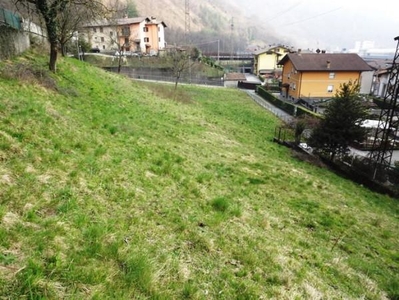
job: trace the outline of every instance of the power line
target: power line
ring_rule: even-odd
[[[297,2],[297,3],[293,5],[285,10],[279,12],[274,16],[276,17],[271,17],[273,18],[267,20],[268,22],[272,21],[277,18],[282,17],[280,16],[288,12],[301,4],[301,2]]]
[[[310,20],[311,19],[317,18],[317,17],[328,14],[335,11],[342,9],[342,7],[342,6],[335,9],[324,12],[308,18],[297,21],[290,23],[281,25],[279,26],[283,27],[296,24],[299,23]]]

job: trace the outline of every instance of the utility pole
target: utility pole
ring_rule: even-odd
[[[233,43],[233,37],[234,25],[234,21],[232,17],[231,22],[231,26],[230,24],[231,29],[230,40],[230,45],[231,49],[229,50],[231,50],[230,55],[232,61],[233,58],[233,48],[234,50]]]
[[[218,38],[217,43],[218,46],[217,51],[217,64],[220,65],[220,41]]]
[[[393,39],[397,42],[396,50],[390,70],[389,78],[386,90],[378,124],[375,135],[373,147],[370,156],[374,164],[374,168],[372,178],[375,179],[379,169],[380,170],[390,167],[394,146],[392,142],[393,138],[398,135],[399,129],[399,54],[399,35]]]
[[[185,44],[188,45],[190,44],[190,27],[191,23],[190,16],[190,0],[185,0]]]

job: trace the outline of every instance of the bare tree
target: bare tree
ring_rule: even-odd
[[[88,22],[88,20],[93,19],[95,11],[93,10],[87,10],[85,6],[77,5],[73,2],[69,2],[66,6],[64,10],[59,15],[57,19],[59,24],[58,29],[58,34],[57,34],[62,56],[66,56],[66,45],[74,36],[76,32],[81,31],[84,24]],[[96,14],[100,15],[104,12],[102,7],[97,7],[97,9],[101,9]],[[95,9],[95,7],[92,8]]]
[[[134,4],[132,1],[114,0],[108,2],[108,6],[112,14],[107,20],[108,24],[113,28],[113,32],[117,33],[114,35],[110,35],[110,40],[111,46],[116,45],[117,49],[116,56],[118,60],[118,74],[121,70],[121,65],[125,58],[125,51],[132,51],[132,48],[135,44],[135,40],[140,39],[139,32],[132,32],[130,24],[126,23],[122,23],[119,21],[125,17],[132,17],[136,12]],[[129,14],[134,14],[130,16]]]
[[[85,10],[86,16],[97,17],[99,12],[105,12],[106,8],[100,0],[14,0],[17,7],[20,6],[33,6],[35,9],[38,15],[44,22],[47,32],[47,36],[50,46],[50,53],[49,68],[51,72],[56,72],[56,65],[61,32],[64,32],[63,42],[67,37],[66,33],[72,28],[69,26],[63,26],[63,21],[67,18],[72,17],[72,15],[67,16],[65,12],[80,10],[80,9]],[[73,20],[72,24],[75,24]],[[63,27],[66,29],[62,30]]]
[[[196,62],[191,59],[190,51],[188,51],[184,49],[177,49],[177,48],[168,53],[167,60],[169,62],[171,70],[175,79],[175,83],[174,90],[176,91],[177,89],[178,83],[183,74],[189,72],[195,63]]]

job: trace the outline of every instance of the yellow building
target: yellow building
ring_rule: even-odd
[[[277,63],[283,58],[285,54],[289,52],[288,48],[284,46],[274,46],[269,48],[259,50],[254,52],[254,74],[267,77],[275,77],[275,75],[280,76],[282,69]]]
[[[342,83],[357,80],[361,83],[361,78],[362,72],[373,70],[361,57],[353,53],[298,53],[289,53],[277,63],[283,66],[282,79],[282,96],[295,101],[300,99],[305,100],[319,100],[332,98]]]

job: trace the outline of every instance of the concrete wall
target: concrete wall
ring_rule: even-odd
[[[11,28],[7,26],[0,26],[0,60],[8,59],[21,53],[28,49],[30,47],[30,43],[29,34],[23,31],[16,30]]]

